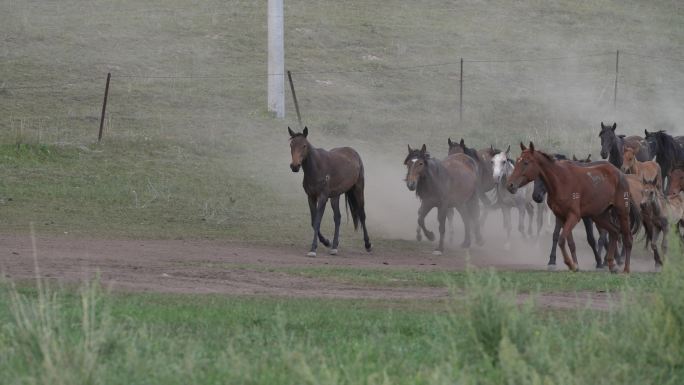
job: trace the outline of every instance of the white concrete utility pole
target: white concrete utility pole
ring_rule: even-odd
[[[268,110],[274,113],[276,118],[285,118],[285,101],[284,97],[285,83],[284,54],[284,23],[283,0],[268,0],[268,103]]]

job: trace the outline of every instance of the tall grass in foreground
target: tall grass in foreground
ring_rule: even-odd
[[[19,290],[10,284],[1,286],[0,315],[8,313],[8,321],[0,327],[0,384],[109,384],[113,383],[216,384],[220,383],[375,384],[651,384],[682,384],[684,380],[684,272],[678,245],[673,245],[671,257],[653,293],[639,293],[625,289],[611,310],[601,313],[588,308],[565,312],[542,312],[531,300],[520,305],[515,292],[503,289],[500,278],[493,271],[468,271],[466,290],[457,290],[447,310],[426,315],[406,316],[407,310],[354,309],[337,311],[304,304],[314,316],[301,319],[301,307],[288,307],[286,301],[264,316],[240,319],[241,324],[214,323],[208,314],[196,313],[168,322],[174,325],[172,329],[160,328],[151,308],[144,307],[117,318],[112,311],[118,297],[101,292],[97,281],[85,284],[78,292],[55,291],[39,282],[35,291]],[[254,299],[246,309],[230,306],[218,311],[258,314],[259,300]],[[159,306],[181,309],[182,305],[170,301]],[[218,338],[211,333],[218,328],[225,328]]]

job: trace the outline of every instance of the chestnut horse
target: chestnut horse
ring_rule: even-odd
[[[351,213],[355,231],[360,221],[363,229],[364,244],[367,251],[372,249],[365,223],[366,216],[364,206],[364,170],[362,161],[358,153],[354,149],[347,147],[334,148],[329,151],[313,147],[307,140],[309,128],[305,127],[302,133],[295,133],[288,126],[292,160],[290,167],[293,172],[298,172],[301,166],[304,174],[303,183],[304,190],[307,194],[311,217],[311,223],[314,233],[312,244],[308,256],[315,258],[318,240],[327,247],[331,247],[330,254],[335,255],[338,250],[341,215],[339,205],[339,196],[344,194]],[[320,233],[320,225],[328,198],[332,208],[335,227],[332,244]]]
[[[680,194],[680,192],[684,192],[684,161],[676,164],[674,168],[669,172],[668,179],[671,181],[668,187],[667,194],[670,198]]]
[[[632,231],[630,231],[630,206],[634,205],[624,175],[615,167],[606,163],[584,166],[575,165],[569,162],[556,161],[552,156],[540,151],[536,151],[531,141],[528,149],[520,142],[522,153],[516,162],[516,167],[509,179],[508,188],[510,192],[515,193],[519,187],[526,185],[539,177],[543,180],[548,192],[548,205],[554,213],[564,224],[558,242],[566,264],[571,271],[576,271],[576,253],[572,230],[582,217],[590,217],[598,227],[607,230],[610,236],[607,259],[610,272],[618,272],[614,260],[619,235],[621,232],[626,254],[624,272],[629,273],[632,242]],[[617,217],[619,227],[612,222],[611,213]],[[572,256],[565,249],[566,239]],[[635,206],[634,214],[639,214]]]
[[[593,231],[593,223],[590,217],[582,217],[582,221],[585,227],[587,241],[594,255],[596,263],[596,269],[602,268],[603,264],[600,257],[601,253],[599,248],[597,248],[597,243]],[[556,249],[558,242],[562,223],[559,218],[554,216],[555,220],[554,229],[552,235],[552,245],[547,266],[548,270],[556,270]],[[546,187],[541,178],[534,179],[533,200],[541,205],[545,201],[547,192]],[[591,155],[582,160],[578,160],[573,154],[573,161],[582,164],[589,163]],[[559,160],[568,161],[567,157],[561,154],[553,154],[553,156],[558,162]],[[575,258],[573,263],[578,264],[578,262]]]
[[[656,185],[662,190],[663,188],[661,172],[660,166],[654,161],[648,161],[642,162],[637,159],[634,151],[631,147],[624,148],[623,159],[621,170],[627,174],[634,174],[638,176],[640,180],[655,181]]]
[[[470,156],[463,154],[453,154],[441,161],[431,158],[424,144],[421,149],[412,149],[408,145],[408,154],[404,162],[407,168],[406,184],[409,191],[415,191],[421,202],[418,214],[418,224],[430,241],[434,240],[434,234],[425,227],[425,217],[434,207],[438,209],[438,216],[440,239],[437,247],[432,254],[441,255],[444,249],[444,242],[445,224],[448,213],[454,208],[460,213],[464,224],[465,232],[465,238],[460,247],[469,248],[471,243],[471,232],[474,231],[478,245],[483,244],[478,221],[479,215],[479,206],[477,194],[477,179],[478,171],[477,164]]]

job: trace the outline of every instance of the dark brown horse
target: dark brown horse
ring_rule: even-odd
[[[630,229],[630,208],[634,203],[630,195],[628,185],[622,173],[612,165],[605,163],[589,166],[579,166],[569,162],[556,161],[552,156],[540,151],[536,151],[532,142],[527,149],[521,142],[522,155],[517,159],[514,173],[509,177],[508,189],[513,193],[521,186],[533,181],[538,177],[542,179],[548,190],[548,205],[554,213],[564,224],[558,242],[566,264],[570,270],[575,271],[576,250],[572,230],[582,217],[590,217],[599,228],[607,229],[610,239],[607,258],[610,272],[618,272],[614,260],[619,235],[621,232],[626,254],[624,272],[629,273],[632,242],[632,233]],[[619,227],[612,222],[611,211],[617,218]],[[564,247],[567,240],[572,257]]]
[[[424,217],[434,208],[438,209],[438,216],[440,238],[438,245],[433,253],[440,256],[444,249],[444,242],[445,224],[448,213],[454,208],[460,213],[464,224],[465,232],[465,238],[461,246],[469,249],[471,242],[471,231],[475,233],[476,241],[479,245],[483,243],[478,222],[479,212],[479,205],[477,199],[477,165],[471,157],[464,154],[457,154],[451,155],[441,161],[430,157],[424,144],[421,149],[412,149],[408,145],[408,154],[404,162],[407,168],[406,184],[409,191],[415,191],[421,202],[418,214],[418,224],[430,241],[434,240],[434,234],[425,227]]]
[[[662,130],[651,132],[645,130],[646,140],[660,168],[662,180],[665,187],[666,192],[670,181],[665,179],[674,168],[677,162],[684,162],[684,137],[673,137]]]
[[[492,205],[491,199],[486,194],[493,190],[496,184],[493,175],[491,161],[492,157],[500,152],[492,146],[483,149],[477,150],[467,147],[463,138],[458,142],[453,142],[448,137],[448,144],[449,146],[448,155],[462,153],[467,155],[474,159],[478,167],[478,179],[477,190],[478,196],[483,205],[483,209],[480,216],[479,221],[480,226],[484,225],[486,219],[488,215],[489,209]]]
[[[651,160],[655,154],[651,153],[649,145],[644,139],[639,136],[632,136],[626,137],[623,135],[616,135],[615,131],[617,126],[616,122],[612,126],[606,125],[601,121],[601,130],[599,134],[601,141],[601,151],[600,155],[604,159],[608,158],[609,162],[618,168],[622,166],[624,148],[629,147],[633,149],[636,156],[639,161]]]
[[[339,196],[344,194],[351,213],[355,230],[360,222],[363,228],[365,249],[371,251],[371,245],[365,223],[366,216],[364,206],[364,170],[362,161],[358,153],[354,149],[347,147],[334,148],[329,151],[313,147],[307,140],[308,130],[306,126],[302,133],[295,133],[288,126],[292,160],[290,167],[293,172],[298,172],[301,166],[304,172],[303,187],[308,197],[311,219],[314,235],[310,251],[307,255],[311,257],[316,257],[317,244],[318,240],[327,247],[331,247],[330,254],[337,254],[341,216],[339,205]],[[332,245],[320,232],[321,221],[328,198],[332,208],[335,227]]]

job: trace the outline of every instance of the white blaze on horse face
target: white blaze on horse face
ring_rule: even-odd
[[[508,159],[505,153],[497,153],[492,159],[493,178],[498,179],[503,176],[507,176],[507,169]]]

